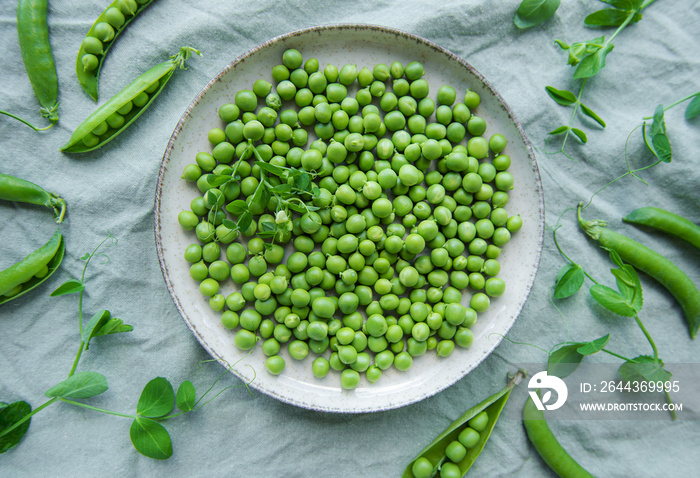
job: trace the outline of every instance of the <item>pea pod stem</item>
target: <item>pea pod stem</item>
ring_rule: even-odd
[[[581,215],[582,202],[580,203],[577,211],[579,226],[590,237],[598,242],[604,248],[617,252],[624,261],[647,274],[656,280],[670,292],[681,306],[688,325],[691,338],[695,338],[700,325],[700,293],[690,278],[672,262],[657,252],[640,243],[607,228],[605,221],[584,221]]]
[[[537,409],[533,403],[532,398],[528,398],[523,409],[523,423],[530,441],[533,445],[540,456],[551,469],[561,478],[591,478],[594,476],[576,462],[562,446],[552,432],[547,423],[543,412]]]
[[[47,20],[48,0],[19,0],[17,8],[17,27],[19,44],[26,71],[35,94],[41,106],[41,116],[47,118],[52,124],[58,122],[58,79],[54,60],[49,40],[49,34]],[[20,120],[35,129],[32,125],[24,121]]]
[[[64,219],[66,208],[66,204],[64,200],[54,193],[48,192],[39,186],[26,180],[0,173],[0,199],[11,201],[38,205],[53,209],[57,223],[61,223]]]

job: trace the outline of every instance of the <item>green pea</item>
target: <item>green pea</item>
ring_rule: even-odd
[[[234,345],[238,348],[242,350],[248,350],[252,349],[257,341],[256,335],[252,332],[248,330],[244,329],[240,329],[236,334],[234,338]]]

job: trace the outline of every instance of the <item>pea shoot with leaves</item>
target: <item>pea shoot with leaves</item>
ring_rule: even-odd
[[[640,355],[632,359],[606,349],[610,334],[588,342],[566,342],[550,354],[548,362],[548,372],[561,378],[568,376],[577,368],[585,356],[603,352],[624,360],[617,372],[624,382],[667,382],[673,376],[665,367],[652,336],[639,317],[643,304],[642,286],[635,268],[629,264],[625,264],[615,251],[609,251],[609,258],[615,266],[611,271],[615,279],[616,289],[603,284],[595,279],[561,249],[556,236],[557,226],[553,232],[555,244],[560,253],[568,262],[560,270],[556,278],[553,299],[565,299],[577,293],[588,279],[594,283],[589,290],[591,297],[604,308],[620,316],[634,319],[650,345],[653,355]],[[670,395],[665,391],[666,399],[671,404]],[[671,411],[673,418],[676,418],[675,412]]]
[[[79,349],[67,377],[48,389],[44,394],[50,399],[32,410],[31,404],[22,400],[11,403],[0,402],[0,453],[4,453],[18,445],[28,430],[31,419],[35,414],[51,405],[60,402],[85,409],[133,420],[128,434],[136,450],[148,458],[163,460],[173,455],[172,441],[165,427],[161,424],[164,420],[198,410],[230,387],[222,389],[211,398],[207,397],[218,381],[228,372],[226,370],[198,399],[194,385],[188,379],[181,383],[176,394],[171,384],[166,378],[158,377],[148,382],[141,393],[134,414],[124,413],[98,408],[82,401],[105,393],[108,389],[107,378],[97,371],[76,371],[83,352],[88,350],[91,340],[113,334],[131,332],[134,328],[113,315],[107,310],[99,310],[84,324],[83,317],[83,305],[86,269],[93,258],[107,256],[99,250],[114,245],[117,241],[110,235],[90,253],[86,253],[81,259],[85,262],[80,279],[70,279],[57,288],[50,296],[57,297],[72,294],[78,294],[78,325],[80,341]],[[172,411],[176,405],[179,411]]]

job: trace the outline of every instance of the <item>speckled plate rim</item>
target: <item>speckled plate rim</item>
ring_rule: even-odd
[[[414,396],[407,400],[393,402],[385,406],[362,409],[334,409],[330,407],[318,407],[311,403],[294,400],[263,387],[259,387],[254,383],[248,384],[253,388],[281,401],[288,404],[311,410],[335,413],[364,413],[390,410],[417,403],[438,393],[465,377],[493,352],[518,318],[532,290],[540,264],[544,241],[544,197],[540,173],[534,152],[522,126],[505,100],[484,76],[462,58],[433,42],[419,36],[390,27],[368,24],[343,23],[323,25],[293,31],[273,38],[249,50],[235,59],[205,85],[188,106],[178,122],[167,145],[157,179],[154,210],[154,227],[157,256],[166,286],[184,322],[207,352],[238,378],[242,378],[198,333],[175,292],[164,257],[162,236],[161,211],[162,187],[172,151],[187,118],[210,88],[232,69],[253,54],[279,42],[310,33],[338,30],[362,30],[384,33],[402,37],[428,47],[449,60],[457,62],[480,80],[483,84],[498,100],[514,124],[525,146],[536,184],[538,201],[538,228],[535,264],[525,288],[524,298],[515,306],[514,318],[503,331],[503,335],[496,338],[490,348],[459,378],[445,382],[421,395]]]

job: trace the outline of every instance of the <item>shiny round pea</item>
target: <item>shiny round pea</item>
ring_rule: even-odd
[[[278,375],[282,373],[286,365],[286,364],[282,356],[277,355],[269,356],[265,362],[265,366],[268,372],[274,375]]]
[[[357,388],[360,382],[360,376],[358,372],[354,370],[350,369],[346,369],[341,372],[341,386],[343,389],[350,390]]]
[[[328,360],[323,357],[317,357],[312,364],[312,372],[315,377],[320,378],[324,378],[328,373],[330,368],[330,364]]]
[[[474,429],[470,427],[466,427],[458,436],[458,440],[466,449],[472,448],[477,445],[480,439],[479,433]]]
[[[255,345],[257,339],[256,335],[252,332],[246,329],[239,329],[234,338],[234,345],[238,348],[242,350],[248,350],[252,349]]]

